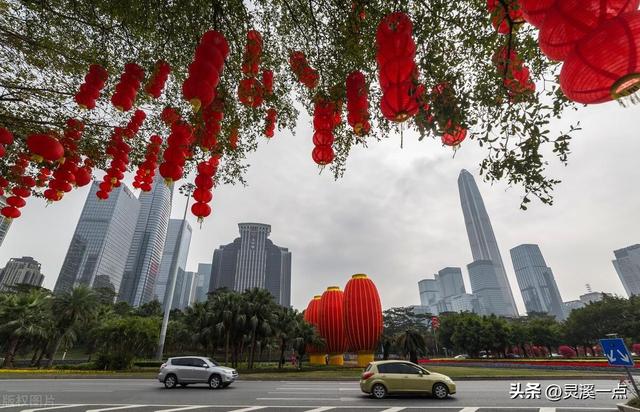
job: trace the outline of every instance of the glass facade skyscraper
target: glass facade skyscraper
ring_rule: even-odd
[[[625,248],[613,251],[616,258],[612,262],[619,277],[628,296],[640,295],[640,244],[636,244]]]
[[[247,289],[256,287],[268,289],[274,297],[275,301],[284,306],[290,306],[291,284],[291,252],[286,248],[277,246],[268,238],[271,229],[270,225],[255,223],[239,223],[240,237],[235,239],[232,243],[221,246],[214,251],[209,289],[211,291],[224,287],[241,292]]]
[[[505,308],[501,315],[512,316],[517,316],[517,310],[513,296],[490,220],[482,198],[474,178],[468,171],[463,169],[458,178],[458,185],[465,224],[474,261],[491,261],[495,267],[495,280],[500,291],[504,302],[498,305]]]
[[[0,291],[6,291],[10,290],[17,285],[22,285],[41,286],[45,277],[41,272],[41,264],[31,257],[25,256],[20,258],[11,258],[4,268],[0,270]]]
[[[203,302],[207,300],[207,293],[209,292],[210,280],[211,282],[212,264],[210,263],[198,263],[198,269],[195,275],[195,298],[194,298],[196,302]]]
[[[534,244],[523,244],[511,249],[510,253],[516,276],[523,299],[527,313],[537,312],[551,314],[561,321],[565,316],[562,301],[552,270],[547,265],[538,246]]]
[[[504,316],[513,316],[512,312],[507,304],[501,287],[499,283],[495,265],[491,260],[478,260],[467,265],[471,287],[473,295],[477,297],[479,304],[479,313],[488,315],[493,314]]]
[[[127,260],[118,299],[136,307],[153,299],[155,286],[159,271],[171,212],[172,189],[165,184],[158,172],[154,179],[152,190],[148,192],[141,192],[139,197],[140,211]]]
[[[169,221],[166,239],[164,246],[160,267],[154,290],[154,295],[163,305],[170,293],[168,289],[170,272],[172,264],[175,258],[175,265],[177,265],[177,271],[185,271],[192,232],[192,228],[188,222],[184,220],[184,225],[182,225],[183,219],[170,219]],[[176,242],[180,242],[176,254]],[[184,228],[180,234],[181,227]]]
[[[96,193],[100,182],[95,181],[92,185],[73,236],[54,289],[55,293],[70,291],[74,287],[79,284],[83,284],[96,288],[107,288],[116,293],[119,291],[127,257],[129,252],[140,208],[139,201],[124,183],[111,192],[109,198],[105,200],[98,199]]]
[[[0,246],[1,246],[11,225],[12,220],[10,219],[5,218],[4,216],[0,215]],[[4,208],[7,204],[5,196],[0,196],[0,209]]]

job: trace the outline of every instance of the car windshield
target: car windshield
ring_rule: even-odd
[[[219,364],[217,362],[210,358],[205,358],[214,366],[219,366]]]

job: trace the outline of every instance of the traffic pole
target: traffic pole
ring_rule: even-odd
[[[636,396],[640,396],[640,392],[633,376],[629,368],[630,367],[625,366],[625,371],[626,371],[630,381],[633,386],[635,393]]]
[[[182,221],[180,227],[179,233],[174,247],[171,265],[170,264],[169,276],[168,293],[165,291],[163,319],[161,329],[156,356],[156,360],[162,361],[167,329],[175,288],[178,269],[177,261],[184,230],[189,203],[191,194],[195,188],[195,185],[189,183],[181,187],[179,191],[187,197]]]

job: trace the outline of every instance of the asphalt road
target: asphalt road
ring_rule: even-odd
[[[278,411],[289,412],[360,411],[413,412],[417,411],[478,412],[502,411],[541,412],[616,411],[615,405],[622,401],[611,399],[611,390],[618,385],[618,381],[600,380],[589,381],[585,380],[539,381],[542,391],[540,399],[510,399],[510,386],[513,381],[458,381],[458,393],[448,399],[440,401],[427,397],[392,397],[382,400],[375,400],[361,393],[357,382],[297,381],[237,381],[227,389],[211,390],[205,384],[167,390],[158,381],[138,379],[25,379],[21,380],[0,380],[0,412],[37,411],[55,411],[92,412],[111,411],[174,412],[186,410],[221,412],[225,411],[246,412],[257,410],[268,412]],[[595,384],[595,399],[584,400],[571,398],[553,402],[545,398],[545,389],[550,385],[557,385],[562,389],[571,384]],[[524,389],[528,382],[536,383],[535,378],[527,381],[519,381]]]

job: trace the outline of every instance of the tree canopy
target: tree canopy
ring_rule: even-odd
[[[541,55],[536,42],[536,32],[530,25],[512,25],[508,35],[499,35],[492,26],[485,0],[445,0],[392,2],[379,0],[329,1],[324,0],[224,1],[199,1],[155,2],[147,0],[128,2],[65,0],[58,1],[0,0],[0,124],[14,133],[16,140],[0,163],[0,173],[11,180],[11,166],[25,150],[25,138],[29,133],[63,129],[67,118],[80,118],[86,125],[78,152],[95,160],[96,165],[105,170],[109,158],[105,151],[114,127],[124,125],[131,115],[117,112],[108,101],[126,62],[137,62],[149,75],[158,59],[168,62],[173,70],[160,100],[139,95],[135,105],[148,113],[140,133],[132,139],[129,170],[143,160],[145,146],[153,132],[165,137],[169,132],[158,116],[165,105],[179,108],[184,118],[193,124],[202,121],[182,97],[181,87],[201,35],[208,30],[219,30],[229,42],[230,52],[217,90],[224,103],[224,117],[216,151],[222,156],[216,180],[226,183],[243,182],[247,154],[264,142],[266,108],[277,109],[277,128],[294,130],[300,109],[312,112],[314,99],[321,97],[336,101],[345,99],[345,79],[351,71],[360,70],[365,76],[370,98],[371,130],[367,136],[356,136],[344,121],[334,131],[336,157],[330,168],[337,179],[346,172],[348,155],[354,148],[371,146],[379,139],[395,138],[409,130],[419,131],[421,139],[438,137],[450,121],[469,129],[469,139],[486,149],[486,157],[479,163],[487,181],[504,180],[523,189],[523,207],[534,197],[551,204],[553,186],[559,181],[546,175],[547,154],[566,163],[573,126],[565,132],[551,133],[549,125],[572,106],[559,91],[556,76],[558,65]],[[447,104],[431,104],[432,122],[424,122],[424,113],[402,123],[389,122],[380,114],[380,90],[376,60],[376,28],[385,15],[395,11],[405,12],[412,18],[419,81],[427,91],[443,83],[452,92]],[[243,106],[236,98],[247,31],[257,29],[264,40],[261,67],[274,71],[274,91],[258,109]],[[513,98],[505,84],[506,73],[496,69],[493,59],[497,49],[516,50],[538,85],[538,91]],[[95,110],[81,111],[73,100],[90,64],[98,63],[107,69],[110,77]],[[311,67],[319,71],[319,85],[311,91],[300,84],[289,67],[289,56],[294,50],[304,52]],[[191,166],[209,155],[194,147]],[[228,142],[233,129],[240,131],[236,150]],[[425,151],[437,143],[424,141]],[[500,0],[501,5],[509,5],[512,0]]]

